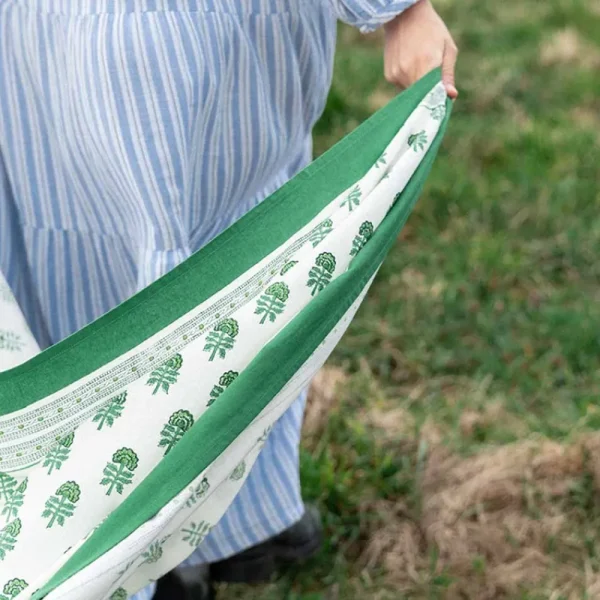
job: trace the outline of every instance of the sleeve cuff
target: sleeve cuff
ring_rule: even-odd
[[[419,0],[332,0],[334,11],[338,19],[357,28],[364,33],[372,32],[391,20],[418,1]]]

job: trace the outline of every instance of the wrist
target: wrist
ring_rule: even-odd
[[[428,10],[433,8],[430,0],[417,0],[416,2],[397,15],[391,20],[384,24],[384,29],[386,32],[393,31],[397,27],[398,23],[406,18],[410,18],[424,10]]]

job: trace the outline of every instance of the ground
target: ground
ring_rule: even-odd
[[[459,599],[600,599],[600,433],[600,182],[600,2],[596,0],[436,0],[436,4],[452,30],[461,50],[457,80],[460,94],[443,147],[423,195],[358,316],[314,386],[307,419],[301,467],[306,496],[322,508],[328,543],[318,558],[263,588],[228,587],[220,591],[220,599],[311,600]],[[389,100],[396,93],[382,80],[381,36],[364,36],[342,27],[333,87],[324,116],[314,134],[319,154]]]

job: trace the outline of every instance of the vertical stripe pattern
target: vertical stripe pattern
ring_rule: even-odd
[[[330,3],[337,18],[349,24],[357,27],[364,32],[369,32],[391,20],[396,16],[415,3],[417,0],[325,0]]]
[[[0,265],[41,347],[57,342],[102,315],[186,259],[304,167],[311,158],[311,129],[323,108],[330,83],[334,50],[336,16],[363,28],[381,24],[412,1],[352,0],[53,0],[0,0]],[[298,475],[298,445],[305,398],[300,398],[276,425],[244,488],[222,521],[190,560],[191,565],[219,560],[265,540],[290,526],[303,512]],[[139,593],[138,600],[151,597],[151,589]]]

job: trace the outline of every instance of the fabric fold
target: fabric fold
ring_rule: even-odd
[[[125,598],[180,563],[198,547],[238,493],[272,427],[326,360],[350,323],[420,193],[441,142],[450,106],[437,69],[404,93],[196,254],[110,313],[36,357],[34,347],[0,374],[0,538],[0,586],[14,586],[18,599]],[[12,334],[28,340],[25,320],[14,319]]]

